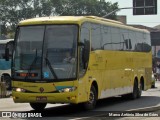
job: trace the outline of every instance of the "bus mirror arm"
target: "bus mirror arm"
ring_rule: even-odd
[[[85,48],[82,48],[82,57],[83,65],[83,69],[86,69],[86,54],[85,56],[86,53]]]
[[[5,56],[4,57],[6,61],[9,61],[9,48],[6,48],[5,51]]]
[[[82,49],[82,58],[84,65],[84,69],[86,69],[88,64],[89,56],[90,48],[89,50],[90,46],[89,48],[89,43],[87,41],[84,45],[84,47]]]
[[[78,46],[82,49],[82,58],[83,64],[83,68],[86,69],[87,58],[86,53],[87,49],[86,51],[86,45],[82,42],[78,42]]]

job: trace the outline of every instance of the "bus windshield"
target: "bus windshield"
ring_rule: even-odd
[[[24,80],[28,79],[32,80],[47,79],[51,80],[51,79],[55,80],[62,79],[67,79],[76,78],[77,52],[77,37],[78,29],[77,25],[41,25],[37,26],[22,26],[18,28],[18,33],[15,41],[16,45],[15,52],[13,56],[13,77],[16,79],[20,79],[25,78]]]

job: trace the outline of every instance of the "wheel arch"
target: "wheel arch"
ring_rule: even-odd
[[[98,95],[99,90],[98,89],[98,85],[96,81],[93,81],[91,85],[92,86],[94,86],[96,90],[97,95],[97,99],[98,97],[99,93]]]
[[[8,76],[11,77],[10,74],[6,73],[4,73],[2,74],[0,79],[1,79],[2,81],[4,76]]]
[[[138,84],[138,78],[139,77],[135,76],[133,84],[136,80],[137,84]]]

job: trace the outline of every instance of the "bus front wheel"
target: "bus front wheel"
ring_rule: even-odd
[[[95,108],[97,100],[97,94],[96,90],[94,86],[92,86],[90,92],[89,99],[90,100],[84,103],[84,107],[86,110],[90,110],[94,108]]]
[[[47,103],[30,103],[30,105],[33,109],[37,111],[41,111],[44,110],[45,106],[46,108]]]

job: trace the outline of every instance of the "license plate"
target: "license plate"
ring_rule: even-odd
[[[47,97],[43,96],[37,96],[36,99],[36,101],[47,101]]]

